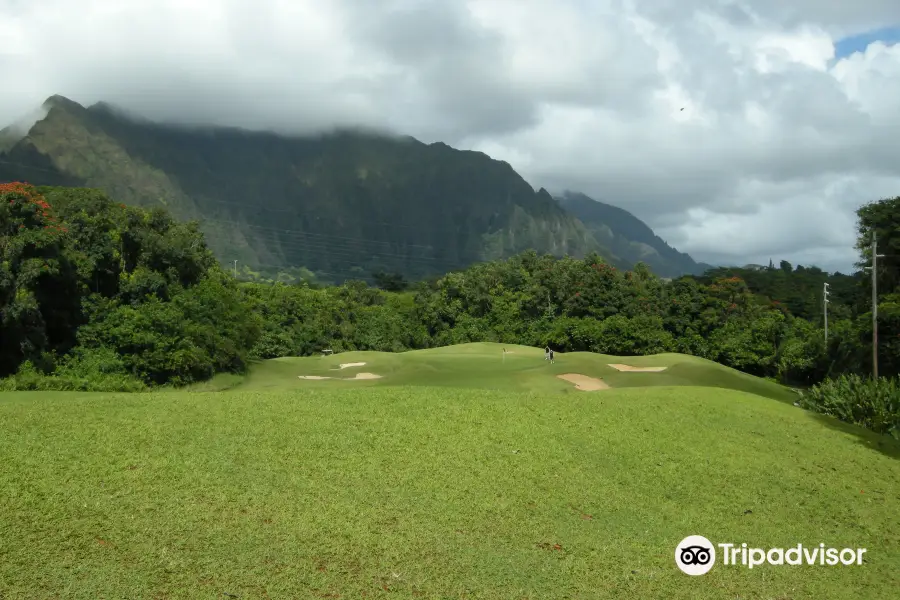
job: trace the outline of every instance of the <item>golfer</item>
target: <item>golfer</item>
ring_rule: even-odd
[[[549,360],[552,365],[554,361],[554,351],[551,349],[550,348],[548,355]]]
[[[549,346],[548,345],[545,349],[545,360],[550,360],[551,352],[551,350]]]

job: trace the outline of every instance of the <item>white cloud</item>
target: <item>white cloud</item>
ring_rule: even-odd
[[[866,51],[835,61],[833,44],[837,37],[900,23],[900,4],[894,0],[861,0],[851,3],[702,0],[389,0],[316,2],[300,0],[216,1],[0,0],[0,66],[5,84],[0,100],[0,122],[9,123],[31,112],[45,97],[58,93],[87,104],[103,99],[151,117],[298,131],[351,123],[385,127],[430,141],[441,140],[507,160],[535,186],[578,190],[635,212],[675,246],[706,261],[767,262],[769,257],[847,270],[853,262],[854,209],[861,203],[900,193],[900,163],[892,152],[900,131],[900,46],[870,45]]]

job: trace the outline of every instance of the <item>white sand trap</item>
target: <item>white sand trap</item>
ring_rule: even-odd
[[[661,367],[636,367],[628,365],[620,364],[609,364],[607,365],[614,368],[619,371],[632,372],[659,372],[663,371],[667,369],[665,366]]]
[[[340,380],[350,381],[355,380],[364,380],[379,379],[383,377],[377,374],[364,372],[362,373],[357,373],[355,377],[347,378],[341,378]],[[325,376],[320,376],[309,375],[305,376],[298,376],[299,379],[310,380],[331,380],[336,378]]]
[[[594,378],[579,374],[564,374],[556,376],[559,378],[575,385],[576,389],[583,391],[593,391],[610,389],[610,386],[600,379]]]
[[[341,369],[356,367],[363,366],[367,363],[363,362],[356,362],[354,363],[348,363],[340,364],[339,367]]]
[[[355,378],[348,378],[347,380],[364,380],[379,379],[383,377],[377,374],[361,372],[356,374]]]

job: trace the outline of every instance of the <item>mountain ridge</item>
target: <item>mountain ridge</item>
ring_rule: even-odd
[[[632,263],[645,262],[654,272],[663,277],[675,277],[683,274],[700,275],[713,266],[695,261],[690,255],[680,252],[661,239],[649,226],[625,209],[599,201],[579,192],[566,191],[556,198],[562,207],[578,218],[594,236],[597,241],[607,247],[624,261]]]
[[[397,272],[411,278],[421,278],[527,250],[580,257],[595,252],[617,267],[631,266],[588,226],[543,188],[534,189],[510,164],[474,150],[458,150],[442,142],[427,144],[412,137],[343,129],[303,137],[222,127],[193,127],[152,122],[102,102],[86,107],[57,94],[42,104],[47,114],[0,155],[0,179],[23,179],[36,183],[97,187],[123,203],[147,207],[165,206],[179,219],[199,220],[211,248],[223,263],[239,262],[265,268],[304,267],[336,281],[378,271]]]

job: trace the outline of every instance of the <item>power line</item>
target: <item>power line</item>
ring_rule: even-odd
[[[439,260],[434,258],[383,252],[376,252],[362,248],[353,248],[337,247],[320,244],[312,244],[299,240],[263,239],[259,241],[276,246],[287,256],[303,256],[307,258],[316,258],[326,260],[338,259],[338,261],[351,262],[351,259],[359,259],[361,253],[365,253],[367,258],[376,259],[399,259],[411,266],[441,268],[445,266],[453,268],[458,268],[465,265],[456,262]],[[273,248],[267,248],[268,252],[273,252]],[[251,248],[257,252],[260,250]]]
[[[196,207],[202,210],[202,205],[211,203],[238,206],[250,209],[256,212],[261,211],[292,214],[299,217],[301,212],[298,207],[278,208],[263,204],[248,206],[248,202],[243,202],[209,198],[203,197],[200,201],[194,200]],[[393,222],[377,221],[370,221],[366,223],[383,227],[421,230],[422,226],[418,224],[405,224]],[[0,164],[6,164],[58,175],[67,175],[59,171],[24,164],[11,161],[0,160]],[[430,226],[431,231],[457,232],[457,227],[440,227]],[[202,221],[212,221],[212,219],[202,219]],[[242,226],[250,226],[242,223],[237,223]],[[145,208],[149,207],[142,205],[136,205]]]
[[[403,242],[394,242],[382,240],[317,233],[294,229],[269,227],[219,219],[199,219],[200,224],[215,223],[260,230],[266,233],[262,236],[262,241],[282,247],[279,249],[291,251],[286,255],[300,254],[315,258],[357,258],[362,251],[372,258],[401,259],[413,265],[417,263],[422,267],[426,265],[441,268],[457,269],[466,266],[466,262],[449,260],[419,255],[401,254],[395,252],[373,251],[365,246],[383,246],[389,249],[396,248],[428,250],[434,252],[433,246]],[[0,163],[60,175],[57,171],[0,159]],[[263,206],[253,208],[278,212],[296,213],[296,209],[275,209]],[[373,223],[389,227],[405,227],[412,228],[416,226],[382,222]],[[203,201],[247,206],[243,203],[207,199]],[[328,273],[338,278],[348,274],[360,279],[357,273]],[[289,233],[289,239],[279,238],[278,233]],[[288,265],[269,265],[284,268]],[[323,275],[327,272],[317,271]],[[236,272],[236,266],[232,269]]]
[[[255,263],[248,267],[252,269],[258,269],[262,271],[277,271],[283,273],[290,269],[296,270],[305,269],[315,276],[329,276],[337,278],[357,279],[368,281],[374,281],[374,277],[352,271],[346,270],[336,272],[334,271],[312,270],[305,267],[292,267],[281,264],[263,263]]]
[[[5,164],[43,172],[51,173],[57,175],[65,175],[59,171],[48,169],[20,163],[12,162],[13,161],[0,160],[0,164]]]
[[[326,234],[316,234],[299,230],[274,228],[259,226],[250,226],[262,230],[256,238],[268,245],[278,246],[282,250],[292,251],[296,254],[310,255],[314,257],[329,258],[339,257],[356,258],[363,252],[370,258],[399,259],[413,266],[458,269],[464,267],[472,261],[440,259],[436,257],[423,256],[419,254],[400,254],[396,252],[389,252],[367,248],[366,245],[379,245],[398,248],[432,249],[428,246],[356,238]],[[245,225],[237,222],[210,219],[205,222],[226,224],[240,227]],[[286,233],[288,236],[279,236],[278,233]],[[251,247],[255,252],[260,250]]]
[[[263,211],[283,213],[289,213],[299,217],[301,212],[300,207],[282,208],[277,208],[263,204],[255,206],[248,206],[248,202],[241,202],[208,198],[204,197],[199,201],[194,200],[200,209],[202,204],[211,203],[240,206],[255,211]],[[376,221],[367,221],[368,224],[397,228],[421,230],[422,226],[419,224],[406,224],[394,222]],[[437,227],[432,226],[429,228],[433,231],[457,232],[457,228],[453,227]]]
[[[257,229],[274,233],[289,233],[294,239],[285,240],[275,236],[265,241],[283,246],[308,255],[323,257],[357,257],[359,251],[365,251],[371,258],[398,258],[413,263],[419,262],[453,270],[464,267],[472,261],[456,261],[418,255],[399,254],[390,252],[371,252],[364,248],[356,249],[349,244],[363,245],[368,244],[434,251],[434,246],[402,242],[396,242],[309,232],[304,230],[276,228],[220,219],[200,218],[199,223],[218,223],[244,228]],[[277,208],[265,204],[250,206],[245,202],[205,198],[200,201],[195,200],[196,206],[212,203],[217,204],[239,206],[257,211],[286,213],[301,217],[299,207]],[[67,175],[59,171],[7,160],[0,160],[0,164],[4,164],[57,175]],[[421,229],[421,225],[410,225],[394,222],[368,221],[369,224],[392,228]],[[430,226],[429,230],[438,231],[456,232],[457,228]],[[328,247],[329,240],[341,240],[345,243],[338,247]],[[878,254],[877,258],[900,258],[900,254]],[[314,245],[304,241],[304,238],[316,238],[322,242]],[[826,317],[826,341],[827,339],[827,315]],[[877,322],[873,325],[877,330]],[[871,270],[871,266],[864,269]],[[873,330],[876,337],[878,333]]]
[[[291,266],[282,264],[264,263],[258,263],[256,262],[251,265],[245,265],[254,270],[282,272],[303,279],[298,275],[289,272],[303,269],[308,271],[313,275],[317,277],[322,276],[329,276],[335,278],[352,279],[365,281],[371,283],[377,280],[370,275],[353,270],[318,270],[310,269],[304,266]],[[230,266],[232,263],[228,261],[221,261],[220,264]],[[242,274],[239,271],[238,275]]]
[[[445,268],[456,269],[465,266],[468,262],[443,259],[419,255],[401,254],[394,252],[372,251],[364,245],[378,245],[390,248],[419,249],[434,252],[434,246],[403,242],[397,242],[310,232],[301,230],[270,227],[221,219],[201,218],[199,224],[214,223],[260,230],[272,233],[288,233],[293,239],[285,240],[274,235],[264,241],[298,251],[304,254],[328,258],[338,257],[355,258],[362,252],[373,258],[385,258],[402,259],[411,264],[418,263],[432,265],[437,268]],[[57,171],[0,159],[0,163],[60,175]],[[409,228],[421,229],[421,226],[376,221],[368,223],[386,227]],[[247,207],[246,203],[205,198],[202,203],[213,203],[235,205]],[[256,206],[252,209],[298,214],[296,209],[278,209],[267,206]],[[303,238],[312,238],[320,244],[313,244],[308,242]],[[333,239],[338,246],[328,246]],[[456,231],[451,228],[444,228],[443,231]]]
[[[367,238],[352,237],[308,232],[303,230],[279,228],[250,224],[234,221],[205,218],[200,221],[201,224],[206,223],[220,223],[242,227],[246,227],[281,233],[281,232],[308,237],[335,239],[352,242],[356,241],[366,243],[373,243],[396,246],[400,245],[411,248],[418,248],[433,251],[433,246],[400,242],[393,242],[367,239]]]

